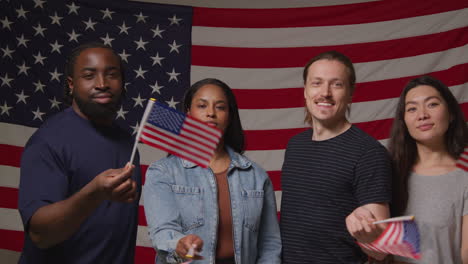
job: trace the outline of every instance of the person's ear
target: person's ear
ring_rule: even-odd
[[[68,78],[67,76],[66,82],[67,80],[68,88],[70,89],[69,93],[70,91],[70,96],[71,94],[72,96],[74,87],[73,82],[73,80],[71,76],[69,76]]]

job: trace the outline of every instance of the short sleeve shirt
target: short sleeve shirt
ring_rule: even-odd
[[[25,229],[28,229],[29,221],[32,216],[39,208],[68,198],[86,185],[98,174],[110,168],[122,168],[129,161],[134,141],[131,136],[122,129],[115,125],[107,127],[98,127],[79,116],[69,108],[52,117],[37,130],[27,143],[21,161],[21,173],[19,193],[19,209]],[[130,204],[107,201],[106,200],[86,219],[75,234],[65,241],[51,248],[43,250],[36,247],[25,231],[25,242],[20,263],[129,263],[133,262],[138,221],[138,200]],[[132,177],[141,187],[141,175],[139,165],[139,157],[137,156],[134,173]]]
[[[416,260],[395,256],[396,260],[412,263],[437,264],[435,263],[454,264],[462,263],[461,256],[461,238],[463,221],[463,216],[468,215],[468,173],[460,168],[443,175],[432,176],[420,175],[413,172],[409,177],[408,186],[409,198],[407,208],[404,215],[414,215],[420,234],[420,242],[421,260]]]
[[[390,160],[386,150],[381,144],[358,128],[354,126],[336,137],[322,141],[313,141],[310,129],[295,136],[289,141],[282,170],[281,180],[282,188],[281,218],[280,223],[283,246],[283,262],[288,263],[361,263],[367,258],[346,229],[345,218],[357,207],[371,203],[381,203],[389,202],[391,198],[391,169]]]

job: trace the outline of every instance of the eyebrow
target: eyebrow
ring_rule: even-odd
[[[319,77],[311,77],[307,79],[314,80],[326,80],[325,78]],[[345,82],[345,80],[340,78],[333,78],[329,80],[332,81],[340,81]]]
[[[430,96],[426,98],[422,101],[426,102],[432,99],[439,99],[437,100],[441,101],[441,98],[437,96]],[[404,105],[413,104],[417,104],[417,102],[413,101],[409,101]]]
[[[96,71],[96,69],[94,68],[86,67],[82,69],[81,68],[81,72],[90,71]]]
[[[208,100],[202,98],[198,98],[197,101],[208,102]],[[227,103],[227,102],[223,100],[219,100],[215,102],[215,104],[220,103]]]
[[[94,71],[92,72],[96,71],[96,68],[88,67],[86,67],[82,69],[81,72],[88,71]],[[105,71],[114,70],[119,70],[119,68],[115,66],[109,66],[111,67],[107,67],[106,66]]]

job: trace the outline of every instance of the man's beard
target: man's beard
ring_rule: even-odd
[[[75,96],[74,99],[81,112],[87,117],[92,120],[112,120],[115,116],[118,109],[118,105],[120,104],[121,100],[120,96],[115,100],[110,103],[104,104],[100,104],[95,102],[90,99],[84,100],[78,96]]]

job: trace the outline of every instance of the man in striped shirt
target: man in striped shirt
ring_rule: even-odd
[[[367,258],[355,241],[368,242],[375,240],[380,234],[383,227],[371,223],[389,217],[388,203],[391,197],[390,191],[391,166],[386,150],[381,144],[348,121],[345,114],[350,105],[356,79],[353,65],[349,58],[338,52],[333,51],[320,54],[309,61],[304,70],[304,94],[307,112],[305,121],[310,124],[312,128],[295,136],[289,141],[282,170],[282,184],[283,194],[281,208],[281,232],[283,243],[283,263],[364,263]]]

